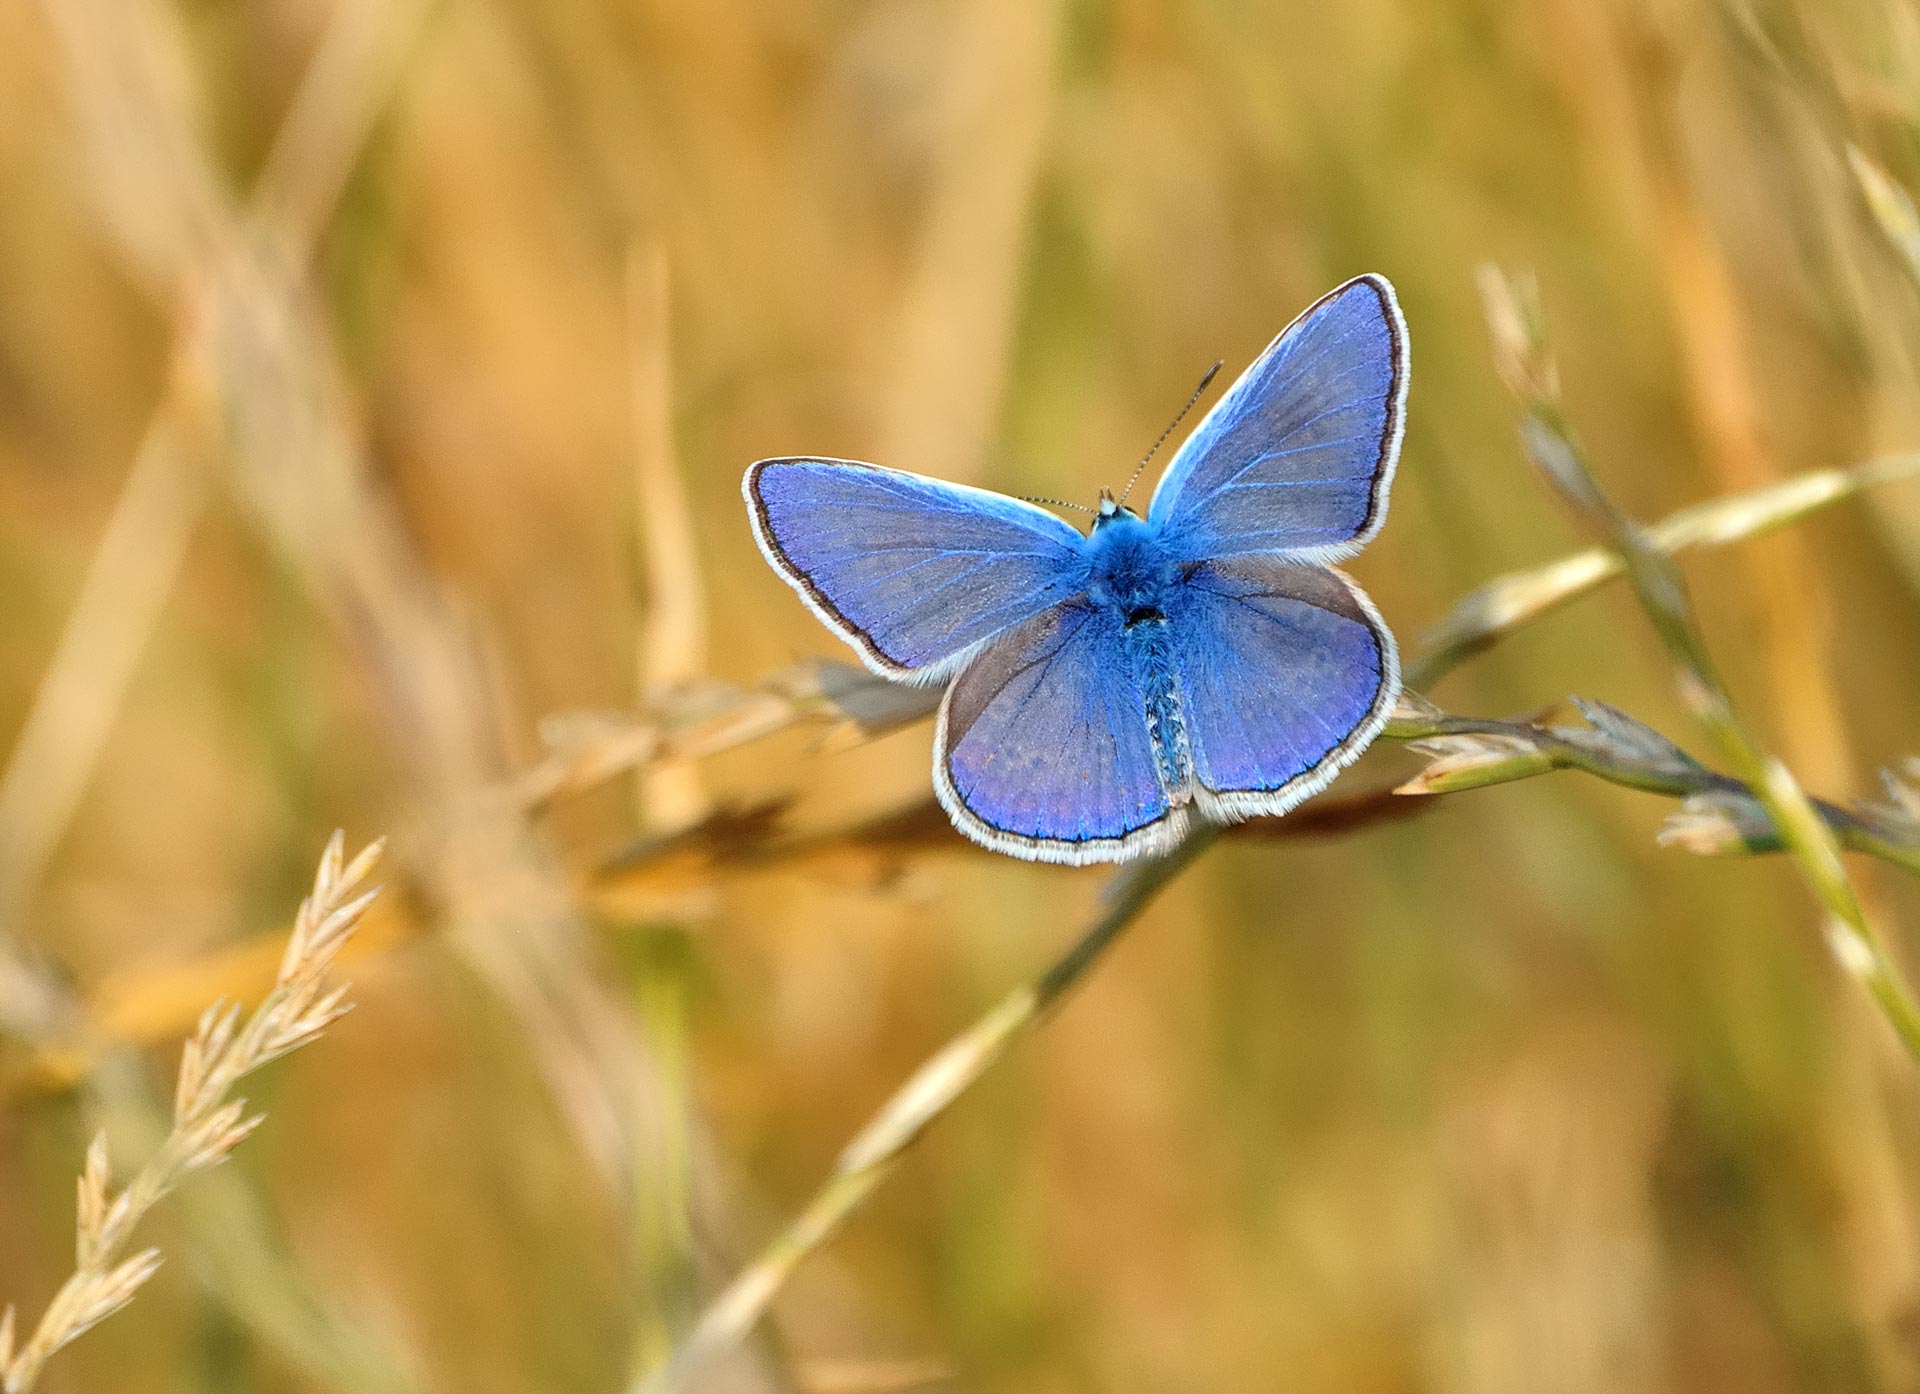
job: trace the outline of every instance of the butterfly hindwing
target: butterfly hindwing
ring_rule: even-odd
[[[1362,590],[1332,568],[1267,557],[1238,557],[1193,567],[1169,608],[1168,632],[1196,785],[1195,796],[1203,811],[1216,819],[1282,813],[1322,788],[1368,744],[1383,726],[1400,688],[1395,641]]]
[[[1022,501],[981,490],[860,463],[809,457],[761,461],[749,469],[742,485],[756,537],[770,562],[827,625],[858,650],[871,668],[886,676],[928,682],[950,674],[971,648],[1085,587],[1087,573],[1078,533],[1059,518]]]
[[[1246,553],[1282,551],[1329,559],[1358,550],[1384,523],[1388,490],[1400,443],[1408,375],[1407,335],[1393,291],[1384,277],[1362,276],[1329,293],[1290,324],[1215,405],[1178,451],[1155,491],[1149,513],[1171,551],[1193,562]]]
[[[962,831],[984,845],[1028,859],[1076,864],[1117,860],[1173,845],[1184,830],[1187,810],[1172,808],[1162,788],[1142,697],[1126,649],[1122,618],[1111,609],[1073,600],[1044,612],[986,646],[958,675],[941,707],[934,750],[935,785],[942,803]]]

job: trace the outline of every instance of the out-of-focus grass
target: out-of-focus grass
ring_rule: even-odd
[[[829,834],[925,801],[925,726],[840,751],[797,729],[704,762],[698,778],[551,798],[531,823],[503,791],[539,759],[542,715],[627,709],[706,650],[713,676],[742,685],[832,645],[753,553],[736,488],[748,460],[787,451],[847,454],[1028,493],[1080,498],[1121,480],[1207,362],[1238,366],[1304,302],[1358,270],[1394,278],[1415,339],[1411,428],[1388,530],[1355,567],[1406,640],[1478,583],[1584,542],[1520,457],[1472,287],[1483,260],[1535,267],[1552,314],[1568,408],[1620,505],[1638,518],[1920,439],[1920,296],[1857,191],[1848,145],[1909,186],[1920,180],[1920,29],[1892,0],[1306,4],[919,2],[436,5],[382,64],[336,46],[353,0],[167,7],[77,60],[62,27],[120,7],[15,0],[0,69],[0,743],[19,738],[151,422],[177,412],[190,471],[177,578],[156,566],[126,672],[93,751],[49,743],[75,800],[27,799],[0,844],[48,852],[8,894],[0,935],[56,965],[57,1000],[126,1010],[291,904],[326,828],[394,829],[408,924],[354,964],[363,1007],[272,1084],[274,1126],[234,1162],[265,1252],[326,1310],[363,1323],[436,1389],[614,1389],[814,1187],[845,1140],[919,1060],[1066,946],[1102,878],[1018,865],[939,838],[839,839],[780,862],[656,856],[616,900],[591,888],[604,859],[711,806],[734,836]],[[1637,795],[1566,777],[1507,785],[1335,838],[1224,842],[1151,909],[1073,1004],[961,1103],[776,1307],[781,1344],[722,1374],[742,1387],[852,1388],[945,1367],[977,1389],[1880,1390],[1915,1381],[1915,1077],[1827,955],[1810,902],[1779,860],[1701,861],[1653,846],[1660,810]],[[1744,715],[1814,792],[1853,800],[1920,741],[1920,491],[1906,484],[1685,564],[1702,623]],[[48,1367],[41,1389],[291,1389],[328,1383],[296,1327],[248,1316],[206,1250]],[[1582,598],[1455,670],[1434,692],[1449,711],[1510,715],[1580,692],[1698,745],[1629,597]],[[35,1311],[69,1268],[78,1101],[16,1091],[0,1109],[0,1293]],[[318,248],[219,303],[203,238],[291,188]],[[1870,917],[1904,958],[1920,913],[1911,881],[1864,861],[1854,869]],[[698,586],[656,564],[676,470]],[[336,203],[317,148],[280,131],[343,130],[352,170]],[[1406,779],[1414,762],[1384,747],[1350,777],[1357,789]],[[319,51],[338,74],[295,97]],[[187,1257],[197,1218],[162,1241]]]

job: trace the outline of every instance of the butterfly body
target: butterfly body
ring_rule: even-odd
[[[1120,628],[1128,664],[1142,703],[1163,794],[1174,807],[1188,803],[1191,795],[1192,764],[1168,631],[1169,610],[1178,611],[1184,567],[1161,543],[1153,525],[1132,512],[1104,502],[1084,543],[1088,565],[1087,604],[1104,608]]]
[[[1020,857],[1073,864],[1124,859],[1173,847],[1197,816],[1212,822],[1284,812],[1326,784],[1378,734],[1399,687],[1392,636],[1361,589],[1327,563],[1363,545],[1381,526],[1402,427],[1407,376],[1405,327],[1386,281],[1364,276],[1333,291],[1291,324],[1215,406],[1175,455],[1144,518],[1105,495],[1087,533],[1021,500],[857,462],[808,457],[759,461],[742,481],[756,537],[772,565],[875,672],[907,682],[949,681],[935,735],[934,788],[959,830],[985,845]]]

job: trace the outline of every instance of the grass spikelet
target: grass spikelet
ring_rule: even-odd
[[[89,1146],[76,1188],[75,1271],[60,1288],[28,1338],[15,1351],[16,1321],[11,1305],[0,1319],[0,1394],[23,1394],[33,1388],[49,1357],[127,1304],[160,1267],[160,1251],[150,1248],[122,1257],[132,1232],[158,1202],[193,1174],[220,1163],[264,1120],[231,1093],[240,1078],[309,1041],[345,1012],[344,987],[330,983],[331,965],[378,891],[360,889],[383,847],[377,842],[343,865],[343,837],[336,832],[322,857],[311,895],[302,904],[276,983],[253,1013],[243,1018],[238,1004],[215,1003],[204,1012],[182,1051],[170,1131],[143,1168],[121,1189],[114,1190],[106,1133],[98,1133]]]

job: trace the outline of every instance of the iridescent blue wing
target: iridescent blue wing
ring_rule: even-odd
[[[1086,587],[1087,571],[1079,534],[1060,519],[1030,504],[990,492],[855,462],[814,458],[764,460],[749,468],[742,483],[756,539],[772,565],[821,619],[881,675],[912,681],[935,681],[951,674],[974,646]]]
[[[1328,784],[1380,732],[1399,692],[1399,668],[1394,640],[1364,592],[1348,578],[1330,568],[1272,557],[1243,557],[1197,565],[1168,598],[1167,631],[1202,811],[1217,821],[1283,813]]]
[[[1028,859],[1073,864],[1119,860],[1172,846],[1184,832],[1188,810],[1172,808],[1162,788],[1142,696],[1125,649],[1122,617],[1112,608],[1071,601],[1043,612],[985,647],[958,675],[940,707],[934,751],[934,780],[939,799],[961,832],[988,847]]]
[[[1350,553],[1372,538],[1384,521],[1389,485],[1399,450],[1408,378],[1407,332],[1391,287],[1384,278],[1369,274],[1328,293],[1286,328],[1216,404],[1180,448],[1154,493],[1149,514],[1169,549],[1186,561],[1275,550],[1324,561]]]

